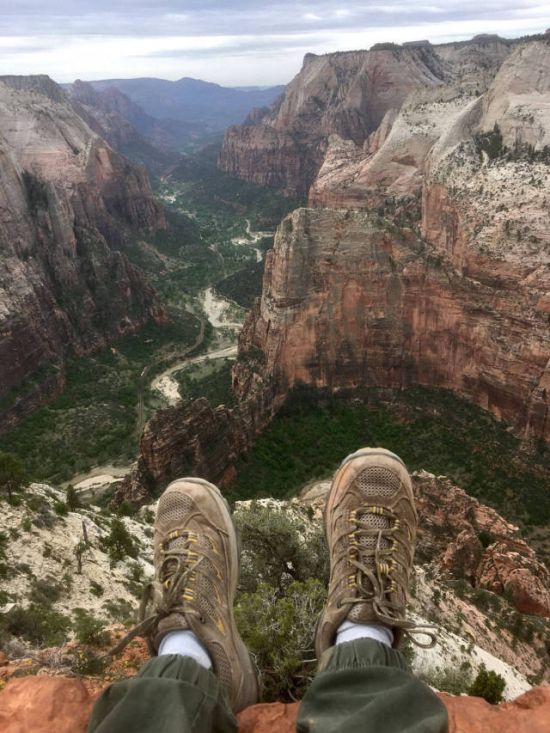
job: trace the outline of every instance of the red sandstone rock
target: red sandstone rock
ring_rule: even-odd
[[[68,353],[84,354],[106,345],[108,339],[136,330],[150,318],[164,318],[153,290],[121,250],[131,231],[151,230],[165,226],[163,212],[156,206],[146,172],[133,166],[93,132],[75,112],[60,87],[46,77],[0,77],[0,180],[0,210],[2,214],[0,237],[0,266],[2,270],[0,330],[0,398],[6,402],[6,395],[18,389],[25,380],[37,382],[13,407],[8,400],[1,413],[0,428],[5,428],[18,417],[32,410],[63,386],[63,370],[59,368]]]
[[[88,692],[80,679],[71,678],[42,676],[44,677],[28,677],[10,680],[0,695],[0,730],[4,733],[85,733],[94,698]]]
[[[455,697],[440,692],[440,696],[448,709],[450,725],[450,733],[547,733],[550,728],[550,687],[545,686],[533,689],[511,702],[496,705],[492,705],[479,698],[465,697]]]
[[[0,730],[4,733],[85,733],[88,720],[96,693],[90,693],[82,680],[73,678],[38,676],[11,680],[0,694]],[[511,702],[493,706],[481,699],[464,696],[458,697],[440,693],[441,698],[449,711],[450,733],[547,733],[550,720],[550,687],[545,686],[534,689]],[[239,714],[239,732],[244,733],[294,733],[299,704],[274,703],[254,705]]]
[[[550,725],[550,687],[539,687],[528,692],[512,702],[492,705],[481,699],[464,696],[456,697],[443,693],[439,693],[449,712],[449,733],[548,733]],[[297,703],[288,705],[281,703],[252,706],[239,715],[239,730],[243,733],[295,733],[295,722],[299,707]]]
[[[451,575],[458,578],[463,577],[473,584],[475,582],[477,571],[483,555],[483,547],[478,537],[474,531],[470,529],[465,529],[458,535],[456,539],[449,544],[441,561],[441,566]]]
[[[259,704],[248,708],[241,712],[238,717],[239,725],[239,733],[295,733],[296,718],[298,713],[299,703],[287,704],[276,702],[278,703]]]

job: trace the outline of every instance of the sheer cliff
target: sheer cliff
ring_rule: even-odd
[[[505,60],[484,95],[470,94],[448,86],[412,93],[392,121],[386,120],[363,147],[333,135],[324,164],[310,192],[311,208],[296,211],[282,223],[267,262],[262,300],[241,338],[266,354],[266,373],[285,390],[297,382],[339,389],[361,385],[406,386],[415,382],[454,389],[506,421],[527,437],[549,440],[550,332],[549,324],[550,242],[546,222],[550,192],[550,116],[550,44],[539,40],[517,47]],[[237,369],[237,387],[246,394],[247,373],[242,380]]]
[[[233,385],[241,401],[231,415],[241,427],[243,439],[219,441],[212,479],[225,481],[238,453],[247,450],[261,426],[267,423],[294,385],[305,384],[341,393],[359,387],[403,388],[417,384],[450,389],[504,420],[525,442],[550,441],[550,243],[547,220],[550,193],[549,42],[539,39],[518,43],[487,39],[437,48],[437,65],[432,48],[387,49],[309,58],[278,106],[262,122],[229,131],[224,150],[232,136],[247,150],[259,178],[277,171],[280,149],[256,147],[257,135],[284,135],[305,123],[306,116],[289,114],[289,100],[309,111],[313,97],[307,83],[324,92],[323,113],[308,116],[316,135],[304,135],[303,151],[323,161],[309,192],[309,207],[296,210],[281,223],[267,258],[261,300],[248,315],[240,340],[239,357],[233,371]],[[177,437],[167,428],[177,420],[191,424],[200,411],[197,404],[160,413],[143,433],[138,470],[125,489],[133,497],[159,488],[185,453],[187,469],[204,467],[209,438],[199,419],[195,432]],[[325,153],[317,146],[341,112],[341,95],[347,100],[352,78],[334,72],[347,64],[374,63],[374,58],[411,63],[410,73],[386,87],[375,120],[359,107],[345,131],[327,136]],[[218,408],[211,421],[224,433],[227,410]],[[300,166],[291,186],[308,187]],[[327,122],[322,136],[320,119]]]
[[[164,225],[163,215],[155,204],[146,174],[113,151],[75,112],[61,89],[47,77],[0,77],[0,265],[2,273],[0,281],[0,398],[3,402],[2,426],[36,406],[63,384],[63,361],[69,353],[83,354],[106,345],[111,337],[135,330],[148,319],[164,317],[152,290],[122,250],[137,232],[151,232]]]
[[[278,187],[290,194],[306,194],[324,159],[329,137],[334,134],[359,146],[373,146],[369,138],[374,132],[386,129],[410,94],[454,85],[470,95],[484,92],[502,62],[510,52],[513,43],[496,38],[475,40],[471,42],[433,46],[429,42],[399,46],[392,44],[379,44],[368,51],[358,51],[320,55],[306,54],[302,69],[272,108],[250,117],[246,124],[229,128],[225,136],[219,163],[223,171],[262,185]]]

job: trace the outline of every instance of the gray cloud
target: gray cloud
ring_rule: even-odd
[[[488,0],[482,3],[477,0],[438,0],[422,5],[400,0],[384,0],[378,3],[367,3],[355,0],[340,3],[324,0],[276,0],[272,2],[264,0],[193,0],[182,2],[175,0],[161,0],[157,3],[146,0],[132,0],[130,12],[127,3],[120,0],[75,0],[75,2],[46,0],[19,0],[3,9],[0,19],[0,35],[24,34],[87,35],[128,35],[142,37],[153,35],[170,36],[176,34],[201,35],[300,33],[305,31],[386,27],[389,23],[395,27],[434,22],[443,23],[458,20],[498,20],[536,15],[547,9],[547,3],[536,0]]]
[[[71,73],[87,78],[109,75],[164,75],[170,78],[195,75],[225,83],[275,83],[287,81],[298,69],[304,53],[311,50],[317,53],[368,46],[377,41],[409,40],[424,36],[435,42],[470,37],[480,32],[498,32],[509,37],[541,31],[550,25],[550,8],[546,0],[426,0],[423,5],[406,0],[339,0],[156,0],[35,0],[16,0],[3,9],[0,18],[0,63],[4,73],[47,73],[66,81]]]

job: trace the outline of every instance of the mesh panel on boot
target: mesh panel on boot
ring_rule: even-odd
[[[401,483],[400,478],[390,469],[383,467],[370,467],[362,471],[355,479],[355,483],[363,495],[367,499],[375,495],[386,497],[390,497],[400,489]]]
[[[193,503],[191,499],[182,493],[175,493],[167,492],[162,498],[159,507],[157,518],[158,524],[171,523],[183,523],[191,508]]]
[[[375,495],[389,498],[400,489],[401,484],[400,480],[391,470],[381,467],[372,467],[364,470],[355,478],[355,484],[363,496],[367,505]],[[383,536],[379,538],[377,533],[370,536],[360,535],[358,539],[360,545],[370,552],[369,554],[361,558],[365,565],[374,571],[376,564],[374,552],[377,546],[382,550],[387,550],[391,548],[391,541]],[[357,513],[357,524],[359,529],[382,530],[391,528],[392,522],[388,516],[359,511]],[[351,611],[348,617],[352,622],[361,620],[362,609],[356,605]]]

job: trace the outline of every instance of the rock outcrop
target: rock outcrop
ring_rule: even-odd
[[[550,573],[543,563],[539,561],[533,549],[522,539],[518,528],[504,520],[496,511],[482,504],[446,479],[441,477],[437,478],[426,472],[414,473],[415,497],[420,520],[417,555],[419,561],[437,558],[441,569],[448,577],[467,580],[472,586],[483,588],[507,597],[520,613],[550,617]]]
[[[58,677],[29,677],[10,681],[0,695],[0,726],[5,733],[85,733],[92,705],[97,695],[89,691],[81,679]],[[550,687],[540,687],[530,691],[513,701],[493,706],[481,699],[464,696],[457,697],[439,693],[449,713],[449,733],[546,733],[550,714]],[[252,706],[241,712],[238,718],[240,733],[294,733],[300,703],[273,703]]]
[[[255,439],[281,404],[282,398],[268,388],[258,387],[254,392],[250,391],[248,399],[233,409],[223,405],[213,408],[205,398],[198,399],[189,404],[181,403],[176,406],[157,411],[144,427],[140,440],[140,450],[138,460],[131,472],[116,490],[115,501],[117,505],[126,500],[136,507],[149,502],[172,480],[183,475],[198,475],[223,487],[228,485],[235,476],[235,464],[238,458],[252,446]]]
[[[147,319],[164,317],[153,292],[123,251],[132,238],[164,226],[163,214],[155,204],[147,176],[114,151],[77,116],[62,90],[47,77],[0,77],[0,241],[1,247],[0,396],[3,401],[1,428],[38,405],[63,384],[63,362],[68,353],[84,354],[105,346],[111,337],[137,330]]]
[[[530,691],[513,701],[499,705],[492,705],[479,698],[463,696],[453,696],[443,693],[439,694],[447,709],[449,717],[449,733],[541,733],[545,733],[550,717],[550,687],[541,687]],[[239,732],[244,733],[294,733],[299,709],[299,703],[286,704],[282,703],[255,705],[239,714]]]

